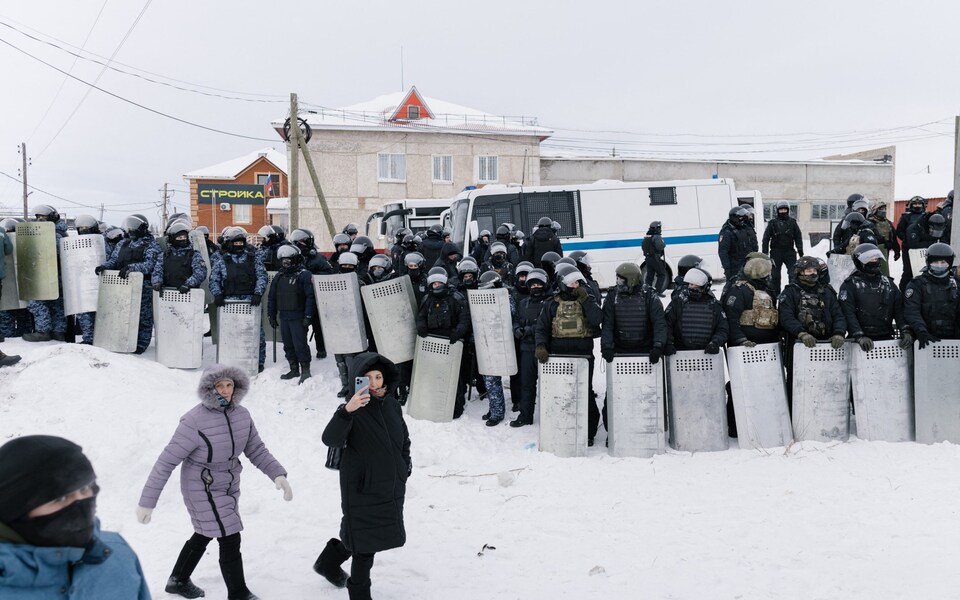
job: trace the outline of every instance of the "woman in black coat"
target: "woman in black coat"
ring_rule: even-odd
[[[371,586],[370,573],[376,552],[404,546],[406,536],[403,521],[403,507],[406,481],[412,471],[409,436],[399,404],[393,394],[399,380],[399,372],[394,364],[377,353],[367,352],[356,355],[350,366],[350,382],[358,376],[369,377],[369,385],[356,390],[349,401],[339,406],[323,432],[322,442],[330,448],[343,447],[340,469],[341,500],[343,515],[339,540],[331,539],[315,563],[314,570],[339,587],[347,586],[350,600],[369,599]],[[340,565],[353,556],[349,579]]]

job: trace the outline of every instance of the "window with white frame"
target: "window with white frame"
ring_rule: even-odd
[[[845,216],[846,206],[845,202],[839,202],[835,203],[813,203],[811,207],[811,220],[840,220]]]
[[[477,181],[484,183],[492,183],[498,181],[498,156],[478,156]]]
[[[257,185],[264,186],[265,194],[269,197],[280,197],[280,175],[277,173],[259,173],[256,175]]]
[[[763,207],[764,221],[768,221],[775,217],[777,212],[777,205],[778,201],[765,199]],[[798,219],[798,202],[792,201],[787,201],[789,212],[789,216],[795,219]]]
[[[233,204],[232,207],[234,224],[248,224],[252,223],[252,205]]]
[[[405,154],[400,154],[378,153],[378,180],[382,182],[405,182]]]
[[[452,156],[448,155],[436,155],[432,157],[432,180],[436,183],[452,183],[453,179],[452,174]]]

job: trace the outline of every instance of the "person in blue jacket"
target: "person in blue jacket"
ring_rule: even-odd
[[[0,447],[0,598],[22,600],[61,598],[72,600],[150,600],[150,595],[138,558],[133,550],[118,533],[102,531],[94,510],[99,489],[93,467],[78,445],[56,436],[32,435],[13,439]]]

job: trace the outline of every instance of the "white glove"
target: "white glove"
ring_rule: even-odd
[[[152,508],[147,508],[142,506],[138,506],[136,510],[137,520],[142,524],[146,524],[150,523],[152,513],[154,509]]]
[[[285,501],[291,501],[293,497],[292,489],[285,476],[280,475],[274,481],[276,485],[276,489],[283,489],[283,497]]]

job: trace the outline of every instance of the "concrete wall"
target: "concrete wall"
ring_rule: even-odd
[[[477,185],[476,156],[498,155],[498,183],[524,183],[537,186],[540,182],[539,140],[533,137],[485,135],[481,136],[443,133],[417,133],[366,131],[331,131],[315,130],[308,146],[337,231],[350,222],[357,223],[362,229],[369,215],[380,210],[386,200],[410,198],[452,198],[468,185]],[[319,247],[323,250],[332,250],[332,244],[317,200],[317,196],[302,155],[298,155],[299,165],[300,226],[313,230]],[[378,156],[380,152],[406,155],[406,181],[402,183],[378,182]],[[452,183],[434,183],[432,179],[432,155],[449,155],[453,157]]]

